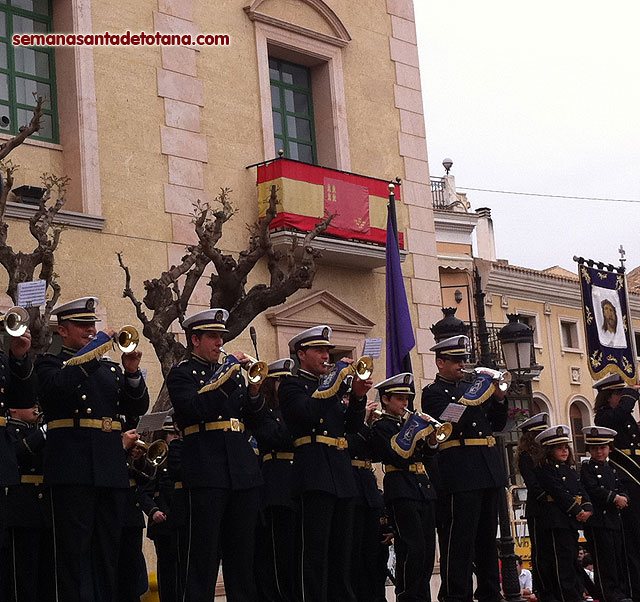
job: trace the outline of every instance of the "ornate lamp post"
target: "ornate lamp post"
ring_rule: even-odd
[[[507,314],[509,322],[498,333],[502,348],[507,370],[515,375],[515,380],[520,381],[531,369],[531,360],[533,344],[533,331],[529,326],[518,321],[519,317],[517,314]],[[499,508],[499,519],[500,529],[499,548],[502,570],[502,583],[504,595],[508,602],[518,602],[522,601],[519,579],[517,569],[517,557],[515,553],[515,543],[512,535],[508,508],[507,493],[505,490],[505,495],[501,497]],[[505,457],[504,434],[500,434],[497,439]],[[530,392],[530,382],[523,382],[526,387]]]

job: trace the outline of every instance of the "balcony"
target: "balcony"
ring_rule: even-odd
[[[314,240],[314,247],[322,252],[321,263],[363,269],[369,269],[385,266],[385,251],[388,193],[388,181],[313,165],[282,158],[258,166],[257,175],[259,214],[261,218],[265,216],[272,184],[277,186],[279,202],[277,215],[270,224],[271,238],[275,247],[286,252],[295,237],[301,243],[305,236],[325,215],[336,214],[330,227]],[[403,262],[408,252],[404,250],[403,234],[400,233],[400,257]],[[396,186],[396,197],[399,201],[400,188]]]

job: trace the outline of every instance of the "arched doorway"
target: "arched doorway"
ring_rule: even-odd
[[[571,431],[572,431],[573,449],[577,460],[579,457],[586,456],[586,449],[582,432],[582,428],[591,424],[590,410],[587,404],[581,400],[575,400],[570,405],[569,414]]]

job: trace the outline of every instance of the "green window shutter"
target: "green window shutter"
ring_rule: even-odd
[[[316,141],[313,112],[313,104],[311,86],[311,72],[309,68],[273,58],[269,58],[275,151],[283,149],[285,157],[313,164],[317,163]]]

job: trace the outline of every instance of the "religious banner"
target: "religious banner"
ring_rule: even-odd
[[[577,258],[581,290],[589,369],[593,379],[598,380],[612,373],[617,373],[630,385],[636,384],[637,376],[636,362],[632,338],[633,334],[629,309],[624,268]]]

